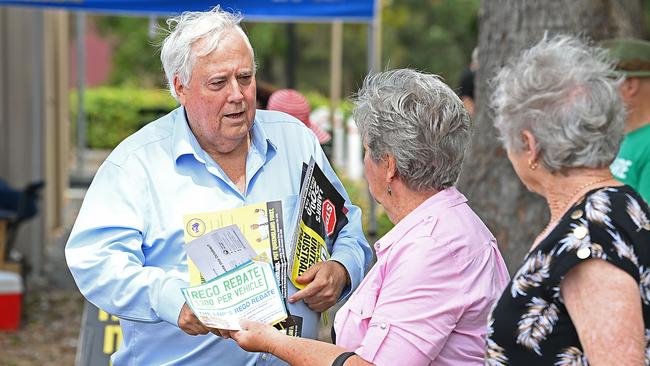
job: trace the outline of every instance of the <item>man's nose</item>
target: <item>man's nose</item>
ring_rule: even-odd
[[[239,81],[235,78],[229,82],[229,88],[228,101],[231,102],[235,103],[240,102],[244,99],[243,94],[241,88],[243,87],[237,82]]]

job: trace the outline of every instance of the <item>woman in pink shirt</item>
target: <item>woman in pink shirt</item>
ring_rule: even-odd
[[[337,336],[336,345],[305,339],[287,336],[262,323],[242,321],[242,331],[221,332],[223,336],[233,338],[245,350],[271,353],[293,365],[483,365],[488,312],[508,281],[508,274],[494,237],[467,204],[467,200],[454,186],[458,178],[469,137],[469,117],[460,100],[451,89],[436,76],[402,68],[368,77],[359,93],[353,116],[363,136],[365,148],[364,167],[371,194],[385,209],[395,227],[375,244],[377,262],[344,306],[338,311],[334,325]]]

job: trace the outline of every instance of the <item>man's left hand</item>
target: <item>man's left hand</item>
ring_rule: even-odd
[[[296,278],[296,282],[307,285],[305,288],[292,295],[289,299],[289,303],[294,303],[300,300],[304,300],[305,304],[312,310],[318,312],[322,312],[330,308],[336,303],[344,288],[350,281],[347,271],[343,265],[336,261],[317,262],[300,276]]]

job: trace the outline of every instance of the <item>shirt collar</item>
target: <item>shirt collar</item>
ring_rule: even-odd
[[[269,158],[270,154],[274,154],[277,150],[277,145],[273,143],[266,133],[263,127],[256,114],[256,117],[253,124],[251,131],[252,140],[251,143],[258,152],[263,156]]]
[[[204,151],[201,149],[197,139],[193,134],[190,128],[186,116],[185,108],[181,106],[174,111],[175,115],[173,119],[172,146],[173,157],[175,162],[177,162],[179,158],[185,155],[194,155],[195,158],[205,164],[204,158],[200,152]]]
[[[408,214],[385,235],[374,244],[377,255],[385,251],[394,243],[399,241],[415,227],[423,223],[432,223],[443,213],[445,209],[453,207],[468,201],[456,188],[452,186],[437,193],[426,200]]]
[[[175,112],[172,137],[172,149],[174,161],[177,162],[179,158],[185,155],[193,155],[195,159],[205,164],[207,160],[206,153],[201,147],[191,130],[187,121],[185,109],[182,105]],[[268,137],[256,116],[251,131],[252,138],[251,142],[252,148],[263,156],[268,160],[277,150],[276,146]]]

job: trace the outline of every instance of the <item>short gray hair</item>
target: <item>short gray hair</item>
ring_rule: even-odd
[[[524,147],[522,132],[527,129],[535,136],[542,164],[552,172],[563,171],[569,168],[600,168],[608,166],[615,158],[623,136],[625,111],[618,89],[620,78],[615,74],[613,63],[608,59],[606,51],[575,37],[560,35],[549,39],[545,36],[541,41],[508,63],[493,80],[495,88],[490,104],[495,114],[494,123],[507,150],[521,151]]]
[[[409,69],[399,69],[367,76],[356,98],[353,117],[369,150],[371,160],[378,161],[388,154],[394,155],[398,173],[408,187],[414,191],[441,190],[455,185],[461,170],[461,166],[469,139],[469,116],[458,96],[436,75],[428,74]]]
[[[190,81],[194,62],[196,58],[212,53],[218,46],[225,31],[234,30],[240,33],[250,50],[253,58],[253,50],[249,40],[240,25],[242,18],[241,14],[235,14],[222,10],[218,5],[212,9],[205,12],[184,12],[180,16],[169,18],[166,22],[169,28],[170,34],[163,40],[161,51],[161,59],[172,96],[178,100],[173,83],[174,78],[177,74],[183,85],[187,85]],[[195,43],[203,38],[206,42],[203,48],[194,55],[192,47]]]

